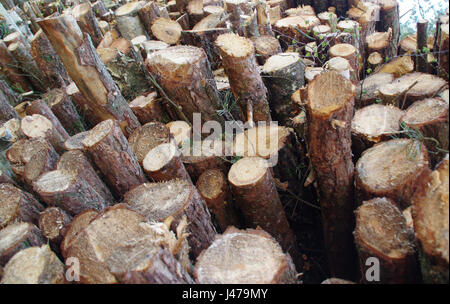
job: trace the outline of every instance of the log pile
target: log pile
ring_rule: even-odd
[[[449,11],[434,22],[419,19],[416,34],[404,36],[400,31],[399,0],[307,0],[178,0],[18,1],[1,1],[7,15],[8,34],[3,35],[3,18],[0,45],[0,283],[86,283],[163,284],[174,283],[318,283],[329,284],[374,283],[367,274],[369,258],[378,259],[380,276],[376,283],[448,283],[448,63]],[[70,275],[65,271],[74,260],[79,263],[79,271]]]

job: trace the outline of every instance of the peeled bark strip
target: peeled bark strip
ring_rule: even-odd
[[[8,49],[7,45],[2,41],[0,41],[0,58],[1,74],[6,76],[12,84],[13,89],[21,93],[31,91],[32,87],[28,80],[24,77],[22,75],[18,68],[19,64],[13,56]]]
[[[177,46],[152,53],[147,59],[146,64],[148,70],[167,95],[177,106],[178,114],[183,121],[186,117],[192,123],[194,113],[201,113],[201,117],[202,121],[214,120],[223,123],[223,118],[216,113],[221,107],[221,103],[207,57],[204,51],[200,48],[189,46]]]
[[[401,131],[400,124],[400,120],[404,113],[405,112],[393,106],[389,106],[374,104],[357,110],[351,122],[351,129],[353,141],[352,148],[353,153],[356,159],[360,158],[361,153],[379,142],[391,139],[395,135],[399,135]]]
[[[90,222],[96,218],[99,212],[95,209],[91,209],[80,213],[72,219],[72,222],[66,226],[64,237],[60,245],[61,254],[65,258],[67,258],[67,252],[71,246],[73,241],[74,241],[79,233],[90,224]]]
[[[355,211],[356,217],[356,225],[354,233],[356,246],[358,250],[361,274],[364,283],[371,283],[366,278],[366,262],[368,258],[374,257],[379,260],[380,269],[379,267],[380,280],[374,283],[387,284],[401,284],[418,282],[418,272],[416,259],[414,235],[407,225],[406,220],[400,211],[390,199],[382,198],[376,198],[365,202]]]
[[[97,51],[101,60],[106,66],[108,71],[118,87],[123,96],[127,101],[131,101],[138,96],[150,90],[149,84],[145,74],[143,66],[140,61],[138,55],[129,41],[126,41],[129,45],[126,52],[122,52],[116,48],[111,47],[98,49]]]
[[[318,76],[308,85],[307,94],[308,145],[310,158],[318,186],[323,223],[325,243],[328,253],[329,266],[332,275],[344,278],[353,278],[355,255],[352,234],[353,226],[353,168],[351,145],[351,120],[353,116],[353,111],[355,91],[352,83],[335,71],[329,71]]]
[[[219,227],[222,232],[224,232],[228,226],[240,227],[240,221],[236,211],[225,175],[219,169],[209,169],[202,173],[197,181],[196,186],[200,194],[205,201],[211,213],[213,220],[217,221]]]
[[[89,1],[78,5],[72,8],[71,13],[75,18],[82,31],[89,34],[92,40],[94,47],[97,47],[103,38],[103,35],[99,27],[97,20],[93,11],[91,3]]]
[[[259,226],[273,236],[280,244],[283,249],[287,251],[295,250],[295,238],[289,226],[271,173],[268,167],[268,163],[264,159],[257,157],[246,157],[233,164],[228,174],[228,179],[235,199],[244,217],[246,224],[252,227]]]
[[[108,119],[94,127],[82,142],[83,145],[93,160],[96,165],[105,176],[106,182],[116,196],[120,197],[133,187],[143,183],[147,180],[133,152],[119,126],[116,120]]]
[[[143,161],[143,168],[148,178],[156,182],[160,182],[175,179],[184,179],[190,181],[192,181],[182,162],[179,155],[180,154],[174,142],[161,144],[149,151]]]
[[[0,230],[0,266],[5,266],[7,263],[15,254],[23,249],[34,246],[40,246],[45,243],[44,239],[41,234],[39,228],[34,225],[34,224],[26,222],[20,222],[16,223],[13,223],[4,228]]]
[[[23,176],[25,181],[28,185],[32,186],[34,181],[40,177],[44,173],[52,170],[56,168],[56,164],[59,158],[59,156],[51,144],[46,140],[40,138],[36,138],[28,141],[22,153],[22,160],[25,165],[24,170]]]
[[[123,202],[132,209],[144,215],[147,221],[162,222],[169,217],[173,218],[171,228],[174,230],[183,216],[185,215],[188,223],[186,232],[190,234],[187,238],[190,249],[189,254],[192,260],[196,259],[202,250],[208,248],[211,244],[216,233],[215,229],[212,223],[210,214],[206,206],[196,188],[188,180],[171,180],[171,181],[160,183],[146,183],[134,188],[125,195]]]
[[[70,79],[65,69],[65,68],[57,54],[53,48],[50,42],[44,33],[40,28],[30,41],[31,47],[31,54],[39,69],[41,69],[47,80],[46,81],[50,88],[54,88],[61,87],[68,85]]]
[[[47,239],[51,247],[54,252],[59,253],[60,251],[60,245],[64,237],[67,227],[70,223],[72,219],[65,211],[58,207],[49,207],[44,210],[40,215],[38,223],[38,226],[41,231],[43,236]]]
[[[145,124],[152,121],[159,121],[164,123],[170,121],[170,116],[166,113],[164,103],[163,105],[162,99],[158,98],[156,92],[152,92],[147,95],[141,95],[135,98],[129,105],[133,112],[138,118],[141,124]]]
[[[289,254],[284,254],[282,249],[272,236],[263,230],[259,229],[253,229],[239,230],[233,227],[229,227],[224,233],[216,238],[211,246],[200,255],[195,265],[194,276],[197,282],[203,284],[297,284],[297,274],[295,267]]]
[[[114,198],[109,189],[98,175],[88,159],[82,151],[78,150],[72,150],[64,153],[60,158],[57,164],[56,168],[59,170],[66,171],[70,173],[78,175],[87,182],[88,182],[93,189],[101,196],[102,196],[107,203],[110,204],[114,203]]]
[[[70,135],[74,135],[81,132],[85,131],[84,125],[81,118],[76,109],[70,98],[67,94],[65,90],[61,89],[55,89],[45,94],[45,99],[51,110],[62,124],[64,128]]]
[[[149,151],[161,144],[172,142],[173,138],[168,128],[163,124],[159,122],[149,122],[136,130],[129,138],[129,144],[139,163],[142,164],[145,157]]]
[[[139,122],[131,110],[103,64],[101,62],[88,36],[83,35],[74,18],[69,15],[58,16],[60,17],[47,18],[39,21],[39,24],[51,42],[65,66],[67,71],[78,87],[85,98],[89,109],[94,112],[96,117],[103,119],[109,119],[113,118],[117,119],[125,135],[131,134],[133,130],[139,126]]]
[[[449,239],[448,235],[449,227],[449,160],[448,153],[446,157],[439,165],[435,171],[429,173],[427,177],[423,180],[412,198],[412,213],[414,224],[415,233],[419,243],[419,254],[421,262],[422,274],[425,283],[433,283],[448,284],[449,280]]]
[[[209,28],[211,29],[197,30],[185,30],[181,32],[181,43],[185,45],[190,45],[198,47],[203,48],[206,54],[211,65],[211,70],[216,70],[220,65],[221,61],[219,51],[217,47],[214,43],[219,35],[229,32],[229,29],[225,28]]]
[[[351,73],[350,80],[355,84],[359,82],[359,78],[360,64],[358,57],[358,51],[352,44],[337,44],[331,47],[329,51],[329,55],[331,58],[336,57],[341,57],[347,60],[351,67]]]
[[[117,249],[110,255],[106,261],[107,267],[121,283],[128,284],[190,284],[195,282],[177,260],[166,246],[162,246],[150,238],[145,240],[121,247]]]
[[[444,156],[449,147],[449,128],[448,124],[449,116],[449,104],[441,99],[439,98],[429,98],[414,103],[407,109],[401,120],[404,123],[410,128],[418,130],[424,137],[429,138],[425,143],[429,152],[433,168]],[[437,142],[433,141],[432,139],[436,140]]]
[[[126,4],[118,8],[115,12],[115,19],[117,28],[123,37],[129,40],[131,40],[135,37],[146,34],[143,24],[142,24],[138,14],[139,10],[145,5],[145,1],[134,1]]]
[[[304,78],[305,66],[298,53],[280,53],[269,58],[263,67],[262,72],[267,87],[269,91],[271,109],[273,110],[273,118],[278,121],[283,125],[289,122],[293,115],[293,105],[291,101],[291,97],[294,92],[301,87],[304,86]]]
[[[65,284],[65,266],[51,249],[48,245],[44,245],[41,247],[33,247],[22,250],[13,257],[4,268],[4,274],[1,280],[2,284]]]
[[[219,35],[216,41],[218,47],[222,58],[225,71],[229,79],[231,88],[234,96],[238,102],[242,113],[245,113],[246,121],[255,121],[253,122],[264,121],[269,122],[271,119],[269,106],[267,98],[267,90],[258,71],[255,55],[254,47],[250,40],[231,33]]]
[[[12,223],[17,222],[31,222],[37,224],[40,211],[44,210],[44,207],[29,193],[25,192],[11,184],[5,184],[0,184],[0,228],[3,228]]]
[[[36,138],[44,138],[48,140],[59,154],[64,151],[64,143],[65,139],[56,129],[50,120],[43,116],[38,114],[34,114],[30,116],[28,114],[21,122],[21,132],[29,138],[31,139]]]
[[[357,196],[359,202],[376,197],[385,197],[390,198],[398,203],[398,207],[402,210],[410,205],[410,200],[416,187],[416,183],[422,178],[424,173],[428,167],[428,155],[425,145],[420,142],[407,139],[393,139],[389,141],[380,143],[369,149],[364,152],[356,164],[355,168]]]
[[[282,50],[279,41],[275,37],[267,35],[263,35],[261,36],[256,38],[253,42],[255,48],[256,58],[259,64],[264,65],[268,58],[272,56],[282,52]]]
[[[7,121],[14,118],[19,118],[19,116],[17,112],[9,102],[9,101],[3,93],[4,92],[0,91],[0,121]]]

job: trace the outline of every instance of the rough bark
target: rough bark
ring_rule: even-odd
[[[15,106],[21,102],[21,95],[20,95],[14,91],[12,89],[8,83],[5,80],[1,79],[0,80],[0,90],[3,94],[4,98],[13,106]]]
[[[282,53],[271,57],[267,60],[262,69],[266,86],[269,90],[270,106],[273,112],[273,118],[283,125],[287,124],[293,116],[293,105],[291,101],[291,97],[294,92],[305,84],[304,79],[305,66],[297,53]]]
[[[78,24],[82,31],[89,34],[92,40],[94,47],[97,47],[103,38],[103,35],[101,31],[96,17],[95,16],[91,3],[89,1],[78,5],[72,8],[71,13],[76,19]]]
[[[353,116],[354,99],[355,93],[352,83],[335,71],[330,71],[317,76],[307,87],[307,102],[306,106],[308,126],[308,144],[311,163],[318,186],[323,223],[325,242],[331,275],[351,279],[355,270],[355,255],[352,234],[354,220],[353,215],[354,206],[353,201],[353,168],[351,145],[351,120]],[[328,96],[333,96],[332,100]]]
[[[394,284],[417,283],[419,274],[417,266],[414,235],[407,225],[406,220],[400,211],[390,199],[382,198],[376,198],[365,202],[355,211],[356,217],[356,225],[354,233],[356,246],[358,250],[362,282],[367,283],[373,282],[367,280],[365,275],[367,268],[366,263],[367,259],[374,257],[378,259],[379,263],[379,281],[373,283],[383,284]]]
[[[67,227],[70,223],[72,221],[72,217],[68,215],[65,211],[58,207],[50,207],[42,211],[39,218],[38,226],[44,236],[50,245],[51,249],[56,253],[60,253],[60,245],[64,237]]]
[[[134,1],[126,4],[120,7],[115,11],[115,15],[116,25],[119,31],[123,37],[131,41],[135,36],[146,35],[146,32],[140,18],[138,14],[139,10],[145,5],[145,1]]]
[[[380,19],[378,23],[377,21],[377,26],[379,31],[386,32],[390,28],[392,29],[391,50],[391,54],[397,55],[398,51],[398,46],[400,35],[400,28],[399,5],[397,0],[385,0],[381,1],[377,1],[380,6]]]
[[[378,144],[364,152],[356,164],[355,169],[356,191],[358,203],[376,197],[385,197],[390,198],[398,203],[398,207],[402,210],[409,206],[411,202],[411,198],[415,190],[417,181],[421,179],[429,164],[428,159],[428,154],[423,143],[409,139],[394,139]]]
[[[139,12],[138,12],[140,19],[143,24],[145,29],[149,34],[152,33],[151,28],[152,25],[154,21],[158,18],[163,17],[163,16],[159,7],[155,1],[150,1],[140,8]]]
[[[221,107],[221,101],[219,97],[212,72],[206,54],[202,49],[191,46],[176,46],[152,53],[147,59],[146,63],[147,69],[154,79],[161,87],[164,91],[161,94],[176,104],[176,109],[180,118],[192,122],[194,113],[201,113],[201,117],[202,121],[214,120],[223,123],[223,118],[216,113]]]
[[[133,187],[143,183],[147,180],[141,167],[119,126],[117,121],[110,119],[104,121],[93,128],[82,142],[83,145],[88,152],[91,158],[103,174],[106,182],[115,196],[120,197]]]
[[[282,52],[282,50],[279,41],[275,37],[267,35],[263,35],[253,40],[253,43],[255,48],[256,58],[258,62],[260,65],[264,65],[268,58],[272,56]]]
[[[65,89],[66,93],[72,101],[84,123],[88,129],[92,128],[97,124],[101,122],[102,120],[101,116],[94,112],[89,105],[88,101],[83,95],[78,88],[74,82],[71,82]]]
[[[281,34],[280,40],[283,41],[282,46],[286,48],[287,46],[292,45],[294,39],[296,45],[300,45],[302,43],[308,43],[314,40],[309,32],[313,27],[321,24],[319,19],[315,16],[311,15],[305,15],[301,16],[291,16],[283,18],[275,22],[273,26],[274,31],[277,36]]]
[[[289,254],[284,254],[282,249],[272,236],[263,230],[259,229],[253,229],[239,230],[233,227],[229,227],[225,233],[215,238],[212,246],[203,252],[197,260],[195,267],[194,274],[197,283],[204,284],[292,284],[298,283],[295,267]]]
[[[40,138],[36,138],[28,141],[22,152],[21,158],[24,164],[24,172],[23,177],[26,183],[30,186],[32,186],[34,181],[40,177],[44,173],[52,170],[56,168],[56,164],[59,158],[59,156],[51,144],[46,140]]]
[[[105,67],[101,62],[88,35],[83,35],[74,18],[69,15],[64,15],[59,17],[47,18],[39,21],[39,24],[51,42],[65,66],[69,74],[85,98],[89,109],[95,113],[97,117],[104,119],[117,119],[121,128],[126,136],[130,134],[140,125],[137,119],[131,110]]]
[[[271,27],[270,18],[267,2],[265,0],[261,0],[256,3],[257,20],[259,35],[266,35],[273,36],[274,34]]]
[[[2,91],[0,91],[0,121],[7,121],[14,118],[19,118],[18,114]]]
[[[439,75],[447,79],[449,79],[449,24],[447,23],[441,27],[440,43],[439,50],[440,51],[439,58]]]
[[[1,74],[6,76],[6,77],[11,83],[13,89],[20,93],[27,92],[32,90],[32,86],[26,78],[22,76],[22,74],[19,70],[19,64],[9,51],[7,45],[2,41],[0,41],[0,58]]]
[[[188,223],[186,231],[189,234],[187,240],[190,247],[189,255],[192,260],[196,259],[202,250],[208,248],[211,244],[216,233],[215,229],[211,221],[211,217],[206,205],[195,187],[188,181],[179,179],[161,183],[146,183],[134,188],[125,195],[123,202],[132,209],[144,215],[147,221],[162,222],[170,217],[174,218],[171,225],[173,231],[184,215]]]
[[[449,225],[449,161],[448,153],[446,157],[433,172],[429,172],[427,176],[422,180],[412,199],[412,213],[414,224],[415,233],[419,244],[419,253],[421,264],[423,278],[425,283],[433,283],[448,284],[449,280],[449,246],[448,248],[449,241],[448,237]]]
[[[145,124],[152,121],[159,121],[165,123],[170,122],[170,116],[166,113],[165,106],[161,98],[158,98],[156,92],[152,92],[146,95],[141,95],[135,98],[129,105],[133,112],[138,118],[141,124]]]
[[[426,20],[419,20],[417,23],[417,54],[418,52],[416,59],[416,71],[425,73],[429,71],[428,59],[428,55],[425,50],[427,46],[428,42],[428,21]]]

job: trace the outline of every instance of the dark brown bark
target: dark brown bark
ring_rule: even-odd
[[[426,50],[428,43],[428,21],[426,20],[419,20],[417,23],[417,54],[418,52],[416,59],[416,71],[425,73],[429,71],[428,59],[428,55],[426,51]]]
[[[103,37],[102,33],[99,26],[90,2],[81,3],[72,8],[71,13],[75,18],[82,31],[89,34],[92,40],[94,47],[97,47],[101,41]]]
[[[50,207],[42,211],[39,218],[38,226],[41,231],[43,236],[47,239],[51,247],[54,252],[59,253],[60,251],[60,245],[64,237],[67,227],[70,223],[72,221],[72,217],[68,215],[65,211],[58,207]]]
[[[380,6],[380,19],[377,23],[378,30],[386,32],[390,28],[392,29],[391,50],[391,54],[397,55],[398,51],[398,46],[400,35],[400,24],[399,9],[399,5],[397,0],[385,0],[381,1],[377,1]]]
[[[163,123],[167,123],[171,120],[169,114],[167,114],[165,105],[162,99],[157,97],[157,92],[152,92],[146,95],[141,95],[135,98],[129,105],[133,112],[138,118],[141,124],[145,124],[154,121],[158,121]]]
[[[2,41],[0,41],[0,60],[2,69],[1,74],[5,76],[10,81],[12,88],[16,91],[21,93],[26,92],[32,90],[32,86],[26,78],[22,76],[22,74],[19,70],[19,64],[9,51],[7,45]]]
[[[2,91],[0,91],[0,121],[7,121],[13,118],[19,118],[18,114]]]

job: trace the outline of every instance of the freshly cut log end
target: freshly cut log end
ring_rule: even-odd
[[[120,197],[133,187],[147,181],[143,171],[139,164],[138,160],[119,126],[117,120],[109,119],[100,123],[92,129],[82,142],[83,145],[97,166],[105,177],[106,182],[116,196]]]
[[[259,37],[258,37],[253,41],[255,49],[256,55],[257,60],[259,64],[263,65],[267,60],[269,57],[282,52],[281,46],[280,45],[278,39],[270,35],[264,35]]]
[[[384,62],[384,58],[382,56],[379,52],[372,52],[368,57],[367,62],[369,67],[373,70],[374,70]]]
[[[168,143],[172,141],[173,137],[168,128],[163,124],[159,122],[150,122],[135,130],[128,140],[130,145],[140,164],[144,161],[145,157],[149,151],[161,144]]]
[[[355,83],[359,81],[360,62],[359,62],[357,49],[353,45],[346,43],[340,43],[336,44],[329,49],[329,57],[341,57],[346,59],[349,61],[351,68],[351,81]]]
[[[166,220],[170,215],[174,219],[172,223],[172,231],[177,226],[183,215],[185,215],[188,222],[187,231],[190,235],[187,237],[190,248],[190,257],[194,259],[199,255],[202,250],[207,248],[211,243],[216,233],[211,220],[210,214],[206,206],[197,190],[189,181],[176,179],[167,182],[157,183],[147,183],[139,186],[126,193],[123,202],[132,209],[145,216],[147,221],[161,222]]]
[[[449,146],[449,128],[448,124],[449,116],[449,103],[439,98],[429,98],[415,102],[406,110],[404,115],[400,120],[409,127],[418,131],[425,137],[430,139],[424,142],[429,150],[433,168],[446,154],[442,151],[447,151]],[[432,140],[432,139],[438,140],[436,142]]]
[[[29,140],[22,154],[22,160],[25,164],[24,171],[24,178],[26,182],[30,185],[36,180],[44,173],[49,171],[55,169],[59,156],[53,147],[45,140],[40,138],[36,138],[38,139]]]
[[[356,111],[351,123],[352,134],[353,138],[353,153],[359,157],[363,151],[370,147],[375,143],[386,140],[391,139],[394,135],[398,135],[402,131],[400,127],[400,120],[404,113],[405,112],[393,106],[389,106],[374,104]]]
[[[54,126],[51,121],[44,116],[37,114],[28,115],[22,119],[21,124],[21,130],[24,135],[31,139],[39,138],[43,138],[48,140],[52,144],[56,151],[60,152],[64,151],[64,144],[65,138],[58,132]]]
[[[151,25],[151,30],[154,36],[159,40],[173,45],[178,43],[180,39],[182,30],[183,30],[179,23],[173,20],[166,18],[159,18],[154,21],[152,27]]]
[[[394,79],[394,75],[390,73],[376,73],[369,76],[363,80],[356,86],[355,105],[357,109],[365,107],[375,103],[380,96],[379,89],[385,85],[391,83]]]
[[[24,249],[13,256],[5,267],[3,276],[1,280],[2,284],[65,284],[65,269],[64,265],[50,248],[47,244],[40,247],[32,247]]]
[[[423,180],[412,198],[412,213],[416,237],[419,242],[419,248],[423,279],[427,283],[437,283],[448,284],[449,280],[449,197],[449,159],[447,154],[446,158],[440,163],[436,169],[432,172]]]
[[[82,212],[75,216],[70,224],[66,227],[64,237],[60,245],[61,253],[64,258],[67,258],[67,254],[68,250],[72,244],[73,240],[75,239],[79,232],[80,232],[89,225],[90,222],[97,216],[99,212],[94,209],[90,209],[92,210],[87,210]]]
[[[216,238],[211,246],[202,253],[197,260],[194,272],[194,276],[197,282],[203,284],[297,284],[297,274],[293,263],[289,255],[284,253],[280,246],[269,234],[262,230],[258,229],[239,230],[231,226],[221,235]]]
[[[192,128],[187,122],[183,121],[174,121],[167,123],[166,126],[169,130],[170,134],[174,137],[175,142],[178,146],[179,147],[186,145],[186,146],[190,145],[191,136]]]
[[[231,196],[225,175],[220,170],[214,169],[210,169],[201,174],[197,181],[196,186],[200,194],[205,201],[212,215],[217,222],[222,232],[224,232],[228,226],[233,226],[237,227],[241,225]]]
[[[41,212],[38,223],[38,226],[41,231],[43,236],[49,241],[52,248],[55,252],[59,252],[60,248],[60,244],[65,234],[67,226],[69,225],[72,219],[65,211],[58,207],[50,207]]]
[[[167,181],[173,179],[185,179],[191,182],[191,180],[180,158],[180,154],[175,143],[173,142],[161,144],[149,151],[145,157],[142,163],[145,172],[148,178],[156,182]]]
[[[31,222],[37,224],[40,212],[45,209],[30,193],[25,192],[11,184],[7,183],[3,184],[0,184],[0,229],[14,222]]]
[[[369,201],[365,201],[356,211],[356,225],[354,233],[356,245],[358,249],[360,262],[360,267],[363,280],[367,283],[365,274],[367,269],[366,260],[371,257],[377,257],[380,263],[380,281],[376,283],[389,284],[412,283],[417,282],[418,269],[416,265],[416,255],[414,245],[414,235],[407,225],[406,220],[400,211],[390,199],[384,198],[375,198]]]
[[[292,252],[296,251],[294,236],[290,228],[283,208],[267,161],[259,157],[245,157],[233,164],[228,174],[228,180],[231,186],[232,192],[238,206],[241,210],[247,225],[253,227],[259,226],[272,235],[280,244],[284,250]]]
[[[0,230],[0,265],[5,266],[8,261],[19,251],[28,247],[35,246],[40,246],[45,243],[44,239],[41,234],[39,228],[33,224],[26,222],[19,222],[11,224]]]
[[[410,205],[410,201],[416,187],[416,183],[421,179],[428,168],[428,154],[425,145],[421,142],[408,139],[394,139],[380,143],[365,151],[357,162],[355,168],[357,196],[359,201],[369,200],[374,197],[385,197],[393,199],[402,210]]]
[[[316,16],[308,15],[304,15],[302,16],[294,16],[286,17],[275,22],[273,27],[277,35],[277,32],[281,33],[285,36],[281,37],[281,41],[286,40],[285,44],[289,45],[292,44],[292,39],[295,39],[297,43],[306,43],[311,42],[311,39],[308,33],[315,26],[320,25],[320,20]],[[285,39],[286,36],[290,38]],[[298,31],[299,29],[303,34]]]

